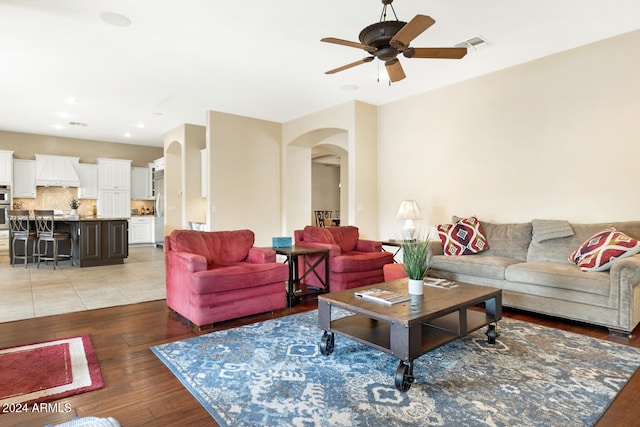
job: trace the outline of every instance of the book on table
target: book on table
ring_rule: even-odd
[[[456,282],[444,279],[429,277],[425,277],[424,279],[424,283],[425,285],[439,288],[449,289],[457,287],[458,285]]]
[[[399,293],[381,289],[376,288],[368,289],[367,290],[357,291],[353,294],[357,297],[389,305],[410,300],[410,297]]]

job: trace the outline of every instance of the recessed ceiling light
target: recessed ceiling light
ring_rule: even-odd
[[[104,12],[100,14],[101,20],[106,23],[114,26],[123,27],[127,27],[131,25],[132,21],[127,17],[121,14],[112,12]]]
[[[140,122],[138,123],[137,123],[136,127],[140,129],[143,129],[145,127],[144,123]]]
[[[54,125],[52,127],[58,130],[66,129],[65,128],[65,126],[58,124]]]
[[[127,132],[127,133],[124,134],[125,138],[130,138],[131,136],[131,134]]]

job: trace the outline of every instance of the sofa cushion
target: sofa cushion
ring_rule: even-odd
[[[436,270],[483,277],[500,280],[505,280],[505,269],[512,264],[520,263],[522,262],[513,258],[486,256],[458,256],[434,255],[431,259],[430,268]]]
[[[393,263],[393,254],[386,252],[354,252],[348,252],[341,255],[335,256],[330,259],[330,271],[335,272],[360,272],[374,270],[379,270],[382,275],[383,265]]]
[[[324,227],[310,226],[305,226],[303,234],[303,241],[307,242],[324,243],[337,244],[333,237],[332,233],[328,229]]]
[[[487,241],[479,221],[475,216],[461,219],[453,224],[441,224],[437,226],[439,237],[444,249],[444,255],[469,255],[481,252],[489,248]]]
[[[600,223],[584,224],[570,223],[574,232],[574,236],[547,240],[539,242],[532,240],[527,255],[527,261],[536,262],[546,261],[570,264],[568,259],[575,249],[581,245],[591,236],[609,227],[613,227],[631,237],[638,239],[640,238],[640,221],[631,221],[627,222]]]
[[[480,221],[481,226],[489,245],[489,249],[481,253],[482,256],[488,256],[514,258],[522,261],[526,260],[528,249],[531,241],[532,223],[496,224]]]
[[[219,231],[211,232],[206,232],[191,230],[175,230],[170,234],[171,249],[175,251],[194,253],[205,257],[207,261],[208,266],[219,264],[225,264],[243,261],[247,256],[250,249],[254,243],[254,233],[250,230]]]
[[[573,264],[565,263],[541,262],[528,262],[511,265],[507,267],[505,274],[505,278],[510,281],[531,284],[538,286],[572,290],[602,295],[608,295],[610,290],[610,275],[604,272],[592,273],[583,272]]]
[[[340,246],[343,252],[350,252],[355,250],[357,243],[359,239],[359,229],[354,226],[333,226],[331,227],[327,227],[327,230],[331,233],[336,244]]]
[[[570,255],[569,261],[573,262],[583,271],[605,271],[609,269],[615,260],[625,258],[636,254],[640,252],[640,241],[630,237],[625,234],[618,231],[612,227],[597,233],[589,238]]]
[[[533,232],[533,240],[540,242],[547,240],[565,237],[573,236],[574,232],[568,221],[564,220],[545,220],[535,219],[532,220]]]
[[[255,287],[278,282],[282,282],[284,290],[284,283],[288,276],[288,268],[285,264],[277,263],[255,264],[242,262],[222,265],[213,265],[210,269],[194,273],[193,286],[188,290],[196,294],[206,294],[215,292],[234,291],[239,289]]]

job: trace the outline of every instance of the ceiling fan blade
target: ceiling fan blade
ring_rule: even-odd
[[[356,42],[330,37],[326,38],[321,38],[321,42],[331,43],[351,47],[367,50],[371,50],[372,48],[373,47],[367,45]]]
[[[360,60],[325,72],[325,74],[332,74],[354,67],[360,65],[364,63],[370,62],[375,58],[371,56],[372,57],[367,57]]]
[[[385,62],[385,66],[390,80],[392,82],[396,82],[401,80],[405,78],[406,76],[399,60],[396,57],[395,59]]]
[[[423,58],[446,59],[462,59],[467,53],[467,48],[459,47],[445,47],[443,48],[411,48],[403,52],[404,56],[410,58]]]
[[[435,23],[435,20],[428,16],[424,15],[417,15],[409,22],[394,36],[390,42],[391,45],[398,44],[405,46],[408,46],[411,41]]]

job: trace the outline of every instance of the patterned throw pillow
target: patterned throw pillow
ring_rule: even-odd
[[[569,262],[574,262],[581,270],[586,272],[603,271],[609,270],[614,261],[634,255],[640,252],[640,241],[637,240],[611,227],[604,230],[592,236],[588,239],[577,249],[573,252],[569,258]]]
[[[442,243],[445,255],[469,255],[478,253],[487,250],[489,247],[487,240],[482,230],[480,223],[476,217],[472,216],[473,217],[461,219],[453,224],[442,224],[437,226],[439,237]]]

